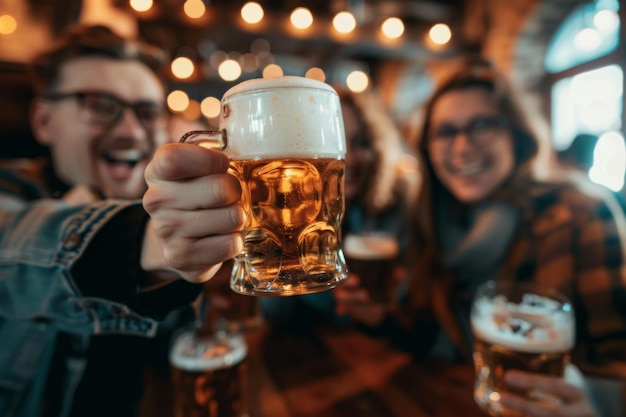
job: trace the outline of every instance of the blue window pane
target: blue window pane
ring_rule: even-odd
[[[545,67],[548,72],[557,72],[565,70],[574,66],[603,56],[615,50],[619,42],[619,18],[618,14],[619,4],[616,0],[604,0],[590,4],[579,6],[568,16],[552,38],[547,50],[545,58]]]

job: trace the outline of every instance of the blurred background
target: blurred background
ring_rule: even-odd
[[[245,79],[286,75],[306,76],[359,91],[369,89],[379,93],[399,126],[403,128],[408,146],[415,132],[404,126],[414,126],[435,83],[456,60],[479,53],[508,75],[518,89],[538,131],[560,152],[569,148],[577,134],[588,133],[599,136],[599,140],[583,150],[590,162],[587,175],[617,192],[624,189],[626,150],[624,139],[624,29],[620,22],[625,17],[618,0],[313,0],[274,0],[250,2],[238,0],[0,0],[0,157],[30,156],[46,152],[33,141],[28,125],[28,105],[32,96],[26,76],[25,63],[48,44],[64,27],[77,23],[104,23],[124,35],[146,39],[168,50],[171,61],[168,106],[179,120],[216,126],[221,95],[229,88]]]

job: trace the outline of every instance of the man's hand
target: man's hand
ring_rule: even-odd
[[[143,198],[143,204],[151,219],[147,225],[142,252],[142,266],[145,271],[175,270],[186,280],[197,283],[206,281],[218,271],[221,263],[236,256],[243,248],[241,232],[244,222],[243,208],[240,204],[241,188],[238,179],[227,173],[229,161],[223,153],[191,144],[168,144],[158,150],[145,172],[148,189]]]

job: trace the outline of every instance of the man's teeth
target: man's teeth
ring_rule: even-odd
[[[103,155],[105,159],[109,162],[114,163],[121,163],[136,164],[142,158],[142,154],[139,150],[133,149],[129,149],[127,150],[115,150],[107,152]]]

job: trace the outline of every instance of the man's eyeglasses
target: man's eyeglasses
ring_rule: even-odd
[[[43,96],[45,99],[53,101],[71,98],[75,98],[79,105],[81,118],[84,122],[95,125],[105,127],[110,127],[122,120],[125,108],[131,108],[133,112],[144,128],[148,130],[153,130],[164,126],[167,119],[167,112],[165,108],[157,103],[149,101],[128,102],[110,93],[99,91],[75,91],[77,92],[55,93],[47,94]]]
[[[498,116],[494,117],[478,117],[471,120],[465,127],[458,127],[447,124],[443,124],[437,127],[429,136],[429,141],[434,144],[448,145],[452,143],[459,133],[465,134],[473,144],[481,146],[488,144],[496,132],[507,125],[507,119],[503,116]]]

